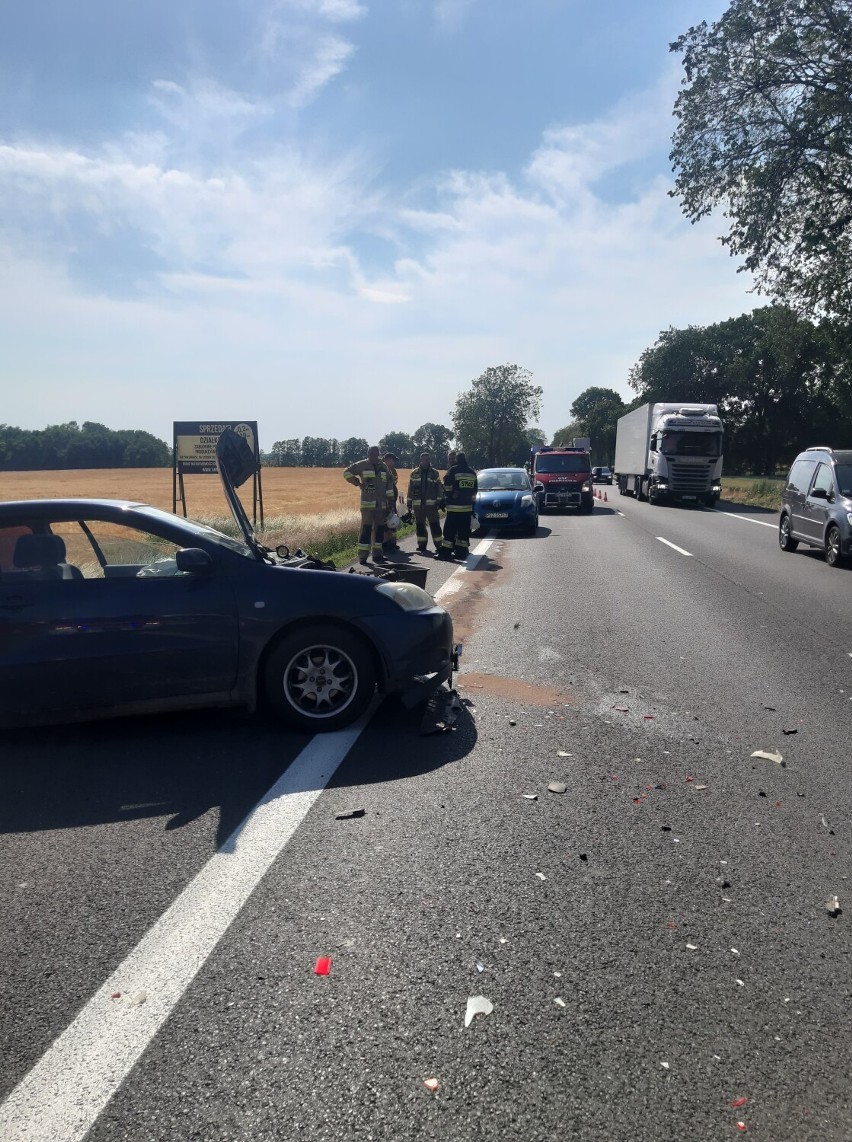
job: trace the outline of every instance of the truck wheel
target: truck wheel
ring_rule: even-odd
[[[836,525],[831,525],[826,535],[825,548],[825,554],[826,562],[832,567],[842,566],[845,560],[841,552],[841,537],[839,529]]]
[[[779,545],[782,551],[787,552],[795,552],[799,545],[798,541],[791,536],[789,516],[784,515],[781,519],[779,527]]]
[[[294,728],[311,733],[337,730],[353,722],[369,704],[376,687],[376,674],[368,648],[356,634],[331,626],[317,626],[297,631],[283,639],[271,652],[266,662],[262,682],[264,695],[275,713]]]
[[[642,502],[647,502],[647,482],[644,480],[640,480],[636,486],[636,492],[635,490],[636,499]]]

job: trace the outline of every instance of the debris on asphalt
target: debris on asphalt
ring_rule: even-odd
[[[541,880],[544,881],[546,880],[546,875],[540,872],[535,872],[535,876]]]
[[[477,962],[476,965],[477,970],[481,973],[485,971],[485,965],[481,962]]]
[[[838,897],[835,895],[831,895],[827,900],[825,906],[828,913],[833,916],[839,915],[842,911],[842,909]]]
[[[135,1007],[140,1006],[147,1001],[147,993],[144,991],[138,991],[127,999],[129,1006]]]
[[[554,971],[553,973],[554,977],[558,978],[562,978],[562,973],[558,971]]]
[[[618,705],[614,705],[610,708],[619,712],[629,712],[629,708],[622,706]]]
[[[708,788],[706,784],[699,784],[694,787],[698,790],[705,790]]]
[[[360,808],[356,809],[348,810],[335,814],[335,819],[340,820],[360,818],[365,816],[366,810]]]
[[[330,972],[332,961],[331,957],[319,957],[316,962],[315,968],[314,970],[316,975],[323,976],[327,976]]]
[[[441,688],[434,692],[426,703],[419,731],[421,736],[426,736],[436,733],[445,733],[450,731],[457,719],[459,713],[463,708],[457,692],[453,689],[448,690]]]
[[[117,999],[121,998],[121,994],[120,992],[116,992],[111,994],[110,998],[114,1000]]]
[[[426,1089],[432,1093],[437,1092],[440,1088],[440,1084],[437,1078],[431,1077],[423,1080],[423,1084]]]
[[[755,750],[750,757],[764,759],[779,764],[783,764],[783,757],[779,752],[764,750]]]
[[[573,755],[571,753],[561,750],[557,750],[557,756],[564,757],[572,757]]]
[[[516,720],[512,719],[509,719],[509,725],[512,726],[516,726],[517,724]]]
[[[661,1061],[660,1066],[664,1069],[669,1070],[670,1066],[669,1062],[665,1061]]]
[[[692,950],[698,950],[698,946],[691,943],[688,943],[685,945],[687,949]]]
[[[488,1016],[493,1012],[493,1003],[485,996],[479,995],[468,998],[464,1024],[466,1028],[469,1027],[476,1015],[480,1014]]]
[[[539,798],[537,794],[523,794],[523,798],[528,800],[535,801]]]
[[[661,831],[667,832],[671,832],[672,831],[672,827],[668,825],[662,825],[661,827]]]
[[[560,997],[554,997],[554,1003],[560,1007],[565,1009],[566,1005],[565,1000]]]
[[[624,694],[629,694],[629,689],[624,688],[619,690],[619,693]]]
[[[766,706],[765,704],[764,709],[764,710],[772,712],[776,712],[776,708],[771,706]]]
[[[516,630],[520,629],[521,624],[520,621],[514,623],[514,628],[512,628]]]
[[[822,827],[823,827],[829,831],[830,835],[834,835],[834,831],[831,827],[826,818],[825,815],[821,815],[820,819]]]
[[[738,986],[744,987],[745,985],[743,980],[736,977],[735,982]]]
[[[581,853],[580,852],[579,857],[582,862],[587,862],[588,860],[588,855],[585,853]]]
[[[737,1121],[737,1128],[741,1133],[748,1131],[745,1122],[741,1121]]]
[[[549,791],[556,794],[563,794],[567,792],[567,784],[557,781],[552,781],[548,786]]]
[[[736,1109],[746,1105],[748,1101],[747,1097],[740,1097],[735,1099],[731,1103],[731,1107]]]
[[[790,735],[797,734],[798,730],[797,728],[784,728],[781,732],[785,735]]]
[[[644,715],[644,720],[655,720],[655,715],[646,715],[648,714]]]

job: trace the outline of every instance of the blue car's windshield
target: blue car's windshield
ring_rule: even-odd
[[[209,540],[212,539],[230,550],[253,560],[257,557],[245,543],[227,535],[207,525],[191,519],[177,519],[182,528],[188,529]],[[146,507],[145,514],[173,525],[177,521],[175,516],[159,509]]]
[[[495,491],[499,490],[514,491],[529,491],[530,485],[525,473],[520,472],[486,472],[478,474],[478,491]]]

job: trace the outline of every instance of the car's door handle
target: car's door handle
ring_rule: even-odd
[[[33,605],[31,601],[21,596],[9,596],[0,600],[0,609],[9,610],[19,610]]]

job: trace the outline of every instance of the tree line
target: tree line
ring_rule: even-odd
[[[63,424],[49,426],[40,430],[31,430],[0,424],[0,471],[22,471],[89,468],[164,467],[171,464],[171,453],[167,444],[143,430],[112,430],[101,424],[87,421],[81,426],[74,421]]]
[[[704,327],[671,328],[661,332],[655,344],[644,351],[629,373],[629,384],[638,396],[628,404],[612,389],[589,388],[570,407],[575,420],[558,432],[554,440],[576,435],[591,435],[595,463],[613,463],[617,418],[647,402],[716,403],[725,427],[726,468],[740,473],[771,476],[786,468],[800,449],[818,443],[841,449],[852,445],[852,332],[843,322],[824,320],[816,325],[785,306],[775,305]]]

